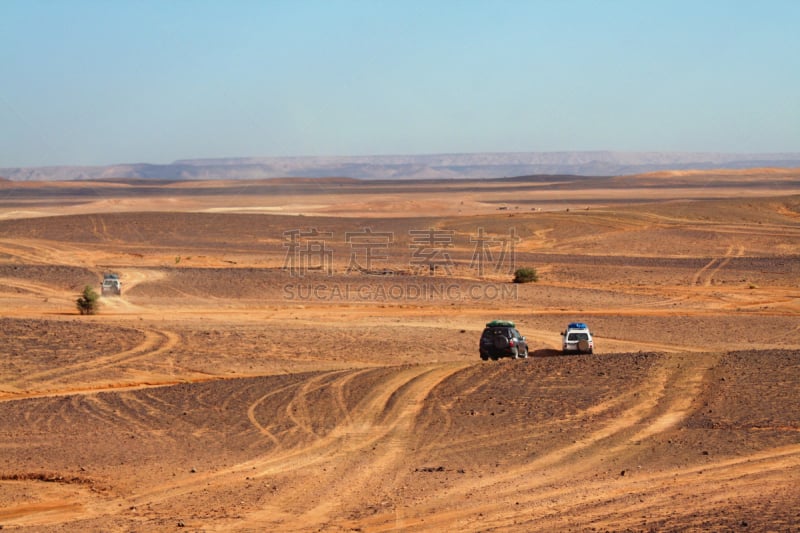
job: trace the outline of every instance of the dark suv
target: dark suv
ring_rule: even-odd
[[[514,322],[495,320],[487,323],[481,337],[479,346],[481,359],[486,360],[490,358],[494,360],[500,357],[528,358],[528,345],[526,339],[516,330]]]

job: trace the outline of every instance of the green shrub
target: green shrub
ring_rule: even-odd
[[[519,268],[515,271],[514,276],[513,283],[521,283],[538,282],[538,273],[535,268],[529,267],[522,267],[524,268]]]
[[[98,311],[99,305],[99,295],[93,290],[91,286],[86,285],[82,294],[76,301],[77,307],[81,315],[94,314]]]

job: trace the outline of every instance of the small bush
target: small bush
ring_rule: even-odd
[[[538,282],[538,273],[535,268],[528,267],[524,267],[516,270],[514,274],[513,283],[521,283]]]
[[[99,295],[93,290],[91,286],[86,285],[82,294],[76,301],[77,307],[81,315],[94,314],[98,311],[99,305]]]

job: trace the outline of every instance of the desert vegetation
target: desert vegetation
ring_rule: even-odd
[[[99,309],[99,295],[90,285],[86,285],[81,295],[76,299],[76,305],[78,310],[81,315],[92,315],[97,313]]]
[[[522,267],[515,270],[513,281],[515,283],[525,283],[536,282],[539,280],[538,273],[536,269],[532,267]]]

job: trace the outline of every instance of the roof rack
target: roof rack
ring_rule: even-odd
[[[587,324],[582,322],[572,322],[568,324],[567,329],[589,329]]]
[[[486,322],[486,327],[515,327],[515,323],[513,321],[503,320],[493,320],[487,323]]]

